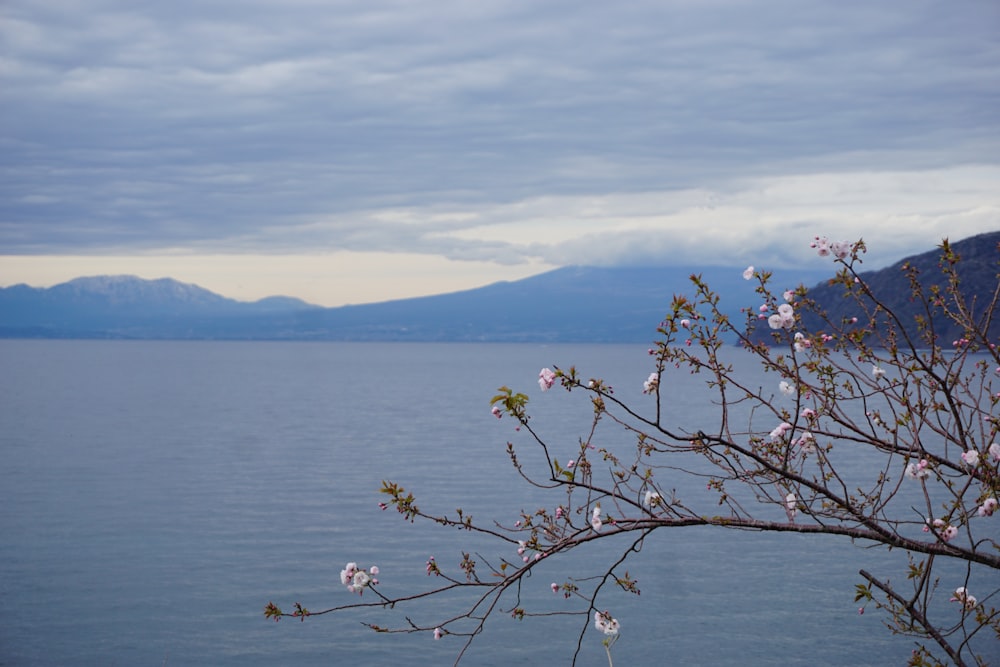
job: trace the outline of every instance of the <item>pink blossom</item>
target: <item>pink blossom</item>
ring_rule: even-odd
[[[844,241],[837,241],[830,244],[830,248],[836,258],[843,260],[849,256],[851,248],[851,244]]]
[[[997,499],[992,497],[986,499],[982,505],[978,508],[977,513],[979,517],[991,517],[998,507],[998,503]]]
[[[752,280],[754,272],[754,267],[751,265],[744,270],[742,275],[745,280]]]
[[[558,593],[559,587],[557,583],[554,582],[550,584],[551,589],[554,594]]]
[[[941,532],[941,539],[946,542],[951,540],[958,535],[958,528],[949,525]]]
[[[914,479],[920,479],[927,478],[930,473],[928,469],[929,465],[926,459],[921,459],[918,464],[911,463],[907,465],[906,472],[907,477]]]
[[[499,406],[495,405],[491,408],[491,413],[498,419],[502,418],[502,412]]]
[[[814,409],[806,407],[801,412],[801,417],[804,419],[811,419],[815,418],[817,414]]]
[[[571,459],[567,461],[567,469],[571,469],[575,466],[575,462],[576,463],[574,459]]]
[[[772,441],[778,440],[782,438],[786,432],[792,429],[792,425],[787,422],[783,422],[777,426],[769,435]]]
[[[557,375],[550,369],[546,367],[539,372],[538,384],[543,391],[550,389],[553,385]]]
[[[786,290],[783,294],[783,299],[787,302],[791,303],[794,299],[795,293],[793,290]]]
[[[442,628],[438,627],[434,630],[433,634],[434,640],[439,640],[443,637],[443,632]]]
[[[974,467],[978,465],[979,461],[979,451],[972,449],[964,452],[961,455],[962,460],[969,466]]]
[[[558,520],[562,518],[564,513],[563,508],[559,505],[556,509],[555,514],[555,518]]]
[[[685,328],[686,329],[690,328],[691,323],[689,319],[682,319],[680,322],[681,327]],[[1000,369],[997,370],[1000,371]]]
[[[989,447],[988,450],[990,458],[992,461],[996,462],[1000,461],[1000,443],[993,442]]]

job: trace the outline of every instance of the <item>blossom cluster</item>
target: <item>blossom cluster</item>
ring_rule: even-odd
[[[538,383],[542,391],[545,391],[551,388],[554,384],[557,375],[550,369],[546,367],[539,372]]]
[[[594,620],[595,628],[599,631],[606,635],[613,636],[618,634],[620,630],[620,624],[618,620],[612,617],[609,611],[595,611]]]
[[[826,237],[822,237],[816,236],[810,244],[810,247],[816,249],[818,256],[828,256],[831,254],[838,259],[843,260],[849,256],[851,251],[851,243],[843,241],[836,241],[832,242]]]
[[[969,593],[965,587],[960,587],[955,590],[953,597],[949,600],[953,602],[956,601],[961,603],[965,609],[970,610],[974,609],[978,604],[977,598]]]
[[[374,584],[378,584],[378,580],[375,578],[379,573],[379,568],[376,566],[371,566],[367,571],[359,568],[355,562],[348,562],[340,573],[340,580],[342,584],[346,586],[347,590],[352,593],[363,594],[364,589]]]

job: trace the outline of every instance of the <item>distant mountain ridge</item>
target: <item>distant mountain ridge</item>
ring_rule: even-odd
[[[325,309],[291,297],[270,297],[249,303],[226,298],[205,289],[168,278],[146,280],[131,276],[103,276],[80,278],[45,289],[20,285],[0,289],[0,338],[100,338],[147,339],[556,342],[650,342],[675,293],[693,295],[689,275],[697,273],[719,294],[721,305],[734,322],[742,321],[741,308],[756,308],[761,298],[754,293],[755,282],[742,279],[743,267],[566,267],[517,281],[501,282],[470,290],[432,296]],[[991,232],[952,244],[967,261],[962,269],[963,285],[975,295],[991,295],[997,284],[1000,232]],[[824,284],[836,269],[824,262],[821,269],[774,272],[773,284],[778,291],[801,284],[812,285],[809,294],[837,316],[851,307],[843,300],[843,289]],[[906,314],[909,294],[899,289],[900,264],[864,275],[877,294],[893,295],[890,305]],[[906,260],[924,268],[929,281],[933,279],[939,251],[933,250]]]

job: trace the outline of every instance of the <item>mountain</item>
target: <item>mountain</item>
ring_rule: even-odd
[[[946,294],[947,278],[941,268],[940,248],[906,258],[884,269],[859,274],[877,298],[899,317],[914,340],[918,341],[916,319],[926,315],[924,304],[912,298],[910,282],[904,267],[911,267],[918,272],[918,282],[925,295],[930,295],[934,289],[940,288],[942,294]],[[981,234],[951,243],[952,251],[961,259],[956,265],[960,292],[967,297],[974,297],[973,314],[978,318],[983,318],[1000,282],[1000,231]],[[852,298],[845,298],[843,285],[824,282],[809,290],[809,296],[825,309],[831,321],[838,322],[857,317],[864,322],[864,314]],[[939,315],[934,320],[934,332],[940,344],[947,346],[954,340],[964,337],[965,332],[948,319]],[[817,316],[805,314],[801,325],[808,331],[818,333],[827,328]],[[991,340],[1000,339],[1000,317],[990,321],[988,331]]]
[[[203,288],[168,278],[146,280],[131,276],[98,276],[78,278],[49,288],[36,288],[22,284],[0,289],[0,337],[65,338],[205,338],[216,322],[245,321],[272,315],[318,308],[300,300],[287,297],[272,297],[249,303],[228,299]]]
[[[754,291],[756,281],[744,281],[741,267],[679,267],[642,268],[566,267],[518,281],[502,282],[454,293],[326,309],[287,297],[271,297],[252,303],[234,301],[204,289],[167,278],[149,281],[130,276],[83,277],[46,289],[18,285],[0,289],[0,338],[155,338],[180,339],[393,341],[589,342],[650,342],[675,293],[694,296],[689,277],[698,272],[720,297],[720,302],[733,322],[742,320],[741,307],[755,308],[761,301]],[[1000,232],[991,232],[951,244],[963,260],[959,266],[963,292],[977,296],[980,311],[997,288]],[[933,250],[880,270],[862,274],[877,295],[912,324],[918,305],[909,301],[909,286],[901,268],[906,262],[918,268],[924,289],[943,282],[938,263],[939,251]],[[843,287],[820,282],[834,275],[832,263],[819,270],[775,271],[771,285],[779,292],[799,284],[814,285],[808,293],[837,320],[859,314],[843,295]],[[949,342],[962,333],[943,326],[937,334]],[[805,330],[821,331],[821,322],[805,320]],[[1000,322],[991,323],[992,338],[1000,338]]]
[[[320,308],[288,297],[272,297],[252,303],[236,302],[196,286],[165,279],[149,281],[130,276],[109,276],[81,278],[46,289],[19,285],[0,289],[0,337],[311,340],[645,342],[655,339],[655,329],[676,293],[692,294],[689,276],[699,271],[734,309],[754,303],[753,284],[741,279],[742,268],[699,268],[685,267],[624,268],[566,267],[518,281],[501,282],[475,289],[433,296],[335,308]],[[829,273],[812,271],[801,274],[811,281]]]

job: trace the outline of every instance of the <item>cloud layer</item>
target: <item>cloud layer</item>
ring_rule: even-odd
[[[960,236],[1000,228],[1000,40],[1000,6],[987,0],[830,3],[810,0],[653,0],[628,3],[406,0],[235,0],[138,3],[121,0],[11,0],[2,7],[0,255],[363,252],[418,254],[511,265],[685,261],[727,261],[746,254],[782,256],[815,233],[886,241],[896,254],[924,250],[943,235]]]

